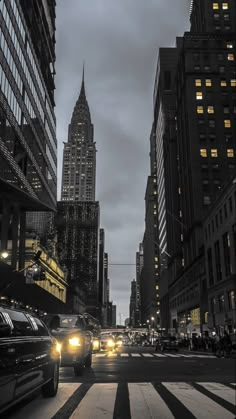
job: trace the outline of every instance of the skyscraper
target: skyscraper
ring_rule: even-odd
[[[68,274],[67,278],[69,285],[69,309],[78,312],[82,312],[86,311],[96,317],[101,317],[101,306],[103,299],[102,291],[104,278],[100,275],[100,295],[99,291],[99,203],[95,201],[96,161],[96,150],[93,133],[93,126],[85,91],[84,72],[84,68],[80,93],[74,108],[70,124],[68,130],[68,142],[64,144],[61,202],[58,202],[57,222],[59,254],[61,263],[66,266]]]
[[[96,148],[94,140],[94,132],[85,91],[84,72],[84,68],[83,70],[82,84],[79,96],[74,108],[68,131],[68,142],[64,144],[63,162],[62,185],[61,197],[62,201],[95,201],[96,165]]]
[[[2,1],[0,3],[0,87],[0,158],[1,206],[3,215],[1,244],[2,248],[6,248],[8,239],[12,236],[12,266],[17,267],[17,257],[19,256],[19,266],[23,266],[25,223],[25,212],[30,211],[47,211],[56,209],[56,180],[57,148],[54,107],[55,43],[55,1],[37,1],[33,2],[21,1]],[[9,228],[10,218],[14,212],[14,224],[11,236],[7,237],[6,232]],[[18,240],[19,223],[20,225],[21,240]]]

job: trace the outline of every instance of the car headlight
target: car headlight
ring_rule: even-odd
[[[60,355],[61,352],[62,344],[58,342],[56,344],[56,353],[57,351]]]
[[[118,340],[117,342],[117,346],[122,346],[122,340]]]
[[[99,340],[93,340],[93,348],[94,350],[99,349]]]
[[[111,339],[107,341],[107,346],[110,347],[114,347],[115,344],[113,340],[112,341]]]
[[[69,345],[74,346],[78,346],[82,345],[80,343],[80,339],[77,337],[73,337],[69,339]]]

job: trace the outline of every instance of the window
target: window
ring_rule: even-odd
[[[204,109],[203,106],[197,106],[197,113],[199,114],[203,114],[204,113]]]
[[[205,134],[200,134],[199,137],[200,141],[205,141],[206,138]]]
[[[220,281],[222,278],[221,259],[220,248],[220,245],[219,240],[217,240],[214,245],[215,255],[216,273],[217,281]]]
[[[219,310],[220,312],[224,312],[225,304],[224,298],[224,294],[220,295],[218,299],[219,303]]]
[[[229,14],[224,14],[223,16],[225,21],[229,21],[230,19],[230,18]]]
[[[229,49],[232,49],[233,47],[233,43],[231,42],[227,42],[226,46],[228,50]]]
[[[211,79],[206,79],[205,82],[205,86],[207,87],[211,87],[212,86],[212,82]]]
[[[231,266],[230,249],[230,241],[229,234],[227,231],[223,236],[222,238],[223,242],[224,261],[225,269],[225,275],[228,276],[231,274]]]
[[[219,3],[218,2],[214,2],[213,5],[213,10],[218,10],[219,8]]]
[[[227,149],[227,157],[230,158],[234,158],[234,149],[230,148],[231,149]]]
[[[214,313],[216,312],[216,299],[214,296],[213,299],[212,297],[210,301],[211,305],[211,312]]]
[[[36,317],[34,317],[34,320],[38,328],[38,332],[37,334],[41,336],[48,336],[49,334],[47,329],[43,324],[40,319],[39,319]]]
[[[13,335],[16,336],[29,336],[33,335],[33,330],[27,318],[22,312],[18,312],[13,310],[4,309],[4,311],[8,313],[12,321],[14,327],[13,331]]]
[[[225,106],[223,110],[224,110],[224,114],[229,114],[230,111],[228,106]]]
[[[209,123],[209,127],[211,128],[215,128],[215,120],[209,120],[208,123]]]
[[[235,292],[236,291],[232,290],[228,292],[228,302],[229,308],[235,310],[236,306],[235,305]]]
[[[231,87],[236,87],[236,79],[231,79],[230,82]]]
[[[214,114],[214,106],[211,105],[207,107],[207,112],[210,114]]]
[[[227,57],[228,61],[234,61],[234,54],[233,53],[229,53]]]
[[[205,205],[206,206],[211,204],[211,200],[210,196],[206,195],[204,196],[203,197],[203,205]]]
[[[211,157],[216,158],[218,157],[218,149],[211,149]]]
[[[200,156],[205,158],[206,156],[207,158],[207,149],[203,148],[204,149],[200,149]]]
[[[209,137],[210,141],[213,142],[216,140],[216,135],[214,134],[210,134]]]
[[[195,86],[197,87],[201,87],[202,86],[202,82],[201,79],[195,79]]]
[[[207,251],[208,270],[209,284],[210,286],[214,284],[213,266],[212,255],[212,250],[210,247]]]
[[[217,20],[221,17],[220,16],[219,14],[214,14],[214,19]]]
[[[220,85],[222,87],[227,87],[227,83],[226,80],[221,80]]]
[[[224,120],[224,127],[227,128],[231,128],[231,121],[227,119],[228,120]]]
[[[224,2],[223,4],[222,2],[222,8],[223,10],[227,10],[229,7],[228,6],[228,2]]]
[[[196,99],[198,100],[202,100],[203,99],[203,95],[202,92],[196,92]]]

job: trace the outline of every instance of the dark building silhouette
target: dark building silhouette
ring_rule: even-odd
[[[141,317],[142,323],[145,323],[153,317],[155,318],[155,324],[159,324],[160,308],[159,310],[160,303],[158,289],[159,291],[158,248],[157,222],[158,218],[157,197],[156,155],[155,132],[154,134],[153,128],[150,137],[150,176],[148,176],[145,198],[145,230],[142,243],[143,251],[143,267],[140,276],[141,313]]]
[[[157,163],[159,272],[160,278],[161,316],[162,325],[170,331],[182,334],[208,331],[207,316],[209,309],[207,292],[209,285],[207,281],[205,240],[203,233],[203,222],[219,193],[235,175],[235,153],[236,149],[235,130],[236,96],[235,39],[235,1],[217,2],[194,0],[191,4],[191,29],[181,38],[177,38],[176,48],[160,49],[159,62],[156,78],[154,96],[154,120],[156,139]],[[165,203],[162,208],[162,195]]]
[[[131,291],[129,308],[129,312],[130,326],[136,326],[136,308],[137,290],[137,284],[135,278],[131,283]]]
[[[47,218],[46,214],[56,210],[56,180],[57,158],[56,123],[54,111],[55,41],[55,1],[39,0],[29,2],[25,0],[17,1],[9,1],[1,0],[0,5],[0,227],[1,251],[8,251],[9,255],[4,261],[15,271],[25,268],[26,238],[26,214],[31,213],[31,221],[40,212],[41,219]],[[21,278],[20,274],[8,273],[8,279],[15,277]]]
[[[87,312],[93,316],[98,317],[100,312],[98,292],[99,292],[98,279],[98,262],[99,232],[99,202],[82,202],[74,201],[70,203],[61,201],[57,205],[57,214],[58,250],[59,258],[62,265],[66,267],[67,271],[67,281],[69,285],[68,294],[68,310],[76,312]]]

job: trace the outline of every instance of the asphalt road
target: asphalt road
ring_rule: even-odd
[[[154,348],[124,347],[116,352],[103,352],[93,355],[92,368],[85,368],[82,376],[76,377],[72,368],[61,368],[59,389],[56,397],[47,399],[43,398],[40,392],[14,407],[1,417],[9,419],[162,419],[223,419],[235,419],[236,415],[235,408],[235,358],[218,359],[211,354],[182,351],[176,354],[169,352],[162,353],[154,352]]]
[[[104,352],[93,355],[93,361],[92,368],[84,370],[83,376],[75,377],[72,368],[67,367],[60,370],[60,382],[80,382],[84,383],[95,382],[141,382],[182,381],[215,381],[224,383],[235,381],[235,359],[229,358],[217,358],[211,354],[185,351],[179,351],[178,353],[166,351],[164,355],[160,352],[155,352],[153,347],[122,347],[122,349],[115,352]]]

